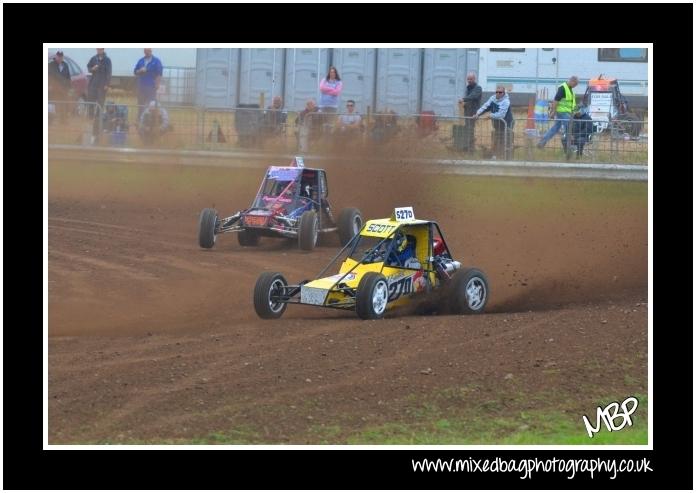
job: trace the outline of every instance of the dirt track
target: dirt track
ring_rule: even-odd
[[[339,422],[347,432],[372,424],[406,419],[403,403],[406,398],[468,383],[484,395],[507,383],[505,376],[512,373],[516,391],[578,393],[596,383],[608,393],[647,391],[647,214],[643,208],[623,207],[601,212],[583,206],[581,194],[547,213],[521,218],[495,206],[496,197],[481,197],[476,208],[470,202],[452,205],[406,163],[397,170],[328,169],[330,196],[335,207],[358,205],[366,217],[383,217],[396,205],[414,205],[417,215],[438,219],[453,252],[487,272],[492,288],[490,313],[479,317],[436,316],[402,316],[364,323],[349,313],[291,306],[279,321],[262,321],[255,316],[250,298],[254,283],[261,270],[280,270],[292,281],[311,277],[335,254],[337,242],[329,238],[313,253],[300,252],[288,241],[264,239],[258,248],[241,248],[233,236],[221,237],[213,250],[203,251],[195,244],[199,209],[214,204],[223,215],[248,206],[262,172],[198,168],[195,176],[211,186],[187,186],[189,169],[159,166],[144,170],[145,184],[119,180],[116,166],[101,165],[96,175],[81,164],[49,163],[49,443],[120,442],[195,438],[230,429],[252,430],[260,443],[304,443],[309,426]],[[640,388],[627,386],[622,373],[629,362]],[[519,180],[533,189],[535,181]],[[593,395],[581,404],[592,405]]]

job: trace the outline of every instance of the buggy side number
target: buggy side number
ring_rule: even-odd
[[[399,298],[403,295],[411,293],[412,289],[412,280],[410,276],[408,276],[394,282],[390,284],[388,290],[389,294],[388,301],[393,301]]]

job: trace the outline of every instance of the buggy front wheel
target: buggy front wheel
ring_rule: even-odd
[[[309,251],[313,250],[317,243],[318,237],[318,220],[316,212],[313,210],[309,210],[304,212],[300,218],[298,228],[298,242],[300,249]]]
[[[287,285],[287,281],[280,273],[274,272],[264,272],[259,277],[255,286],[253,299],[255,311],[260,318],[267,319],[276,319],[281,317],[288,304],[278,299],[285,295],[285,289]]]
[[[216,239],[218,217],[216,209],[206,208],[202,210],[199,220],[199,246],[203,248],[209,249],[214,246]]]
[[[384,317],[388,301],[389,293],[387,281],[384,275],[374,272],[369,272],[362,277],[358,286],[356,296],[356,313],[362,319],[380,319]]]

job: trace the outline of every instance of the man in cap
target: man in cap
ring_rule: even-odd
[[[52,61],[48,65],[49,96],[49,100],[55,101],[56,114],[61,122],[65,122],[67,117],[69,92],[71,88],[71,75],[68,65],[64,60],[64,55],[62,51],[57,51],[54,56]]]

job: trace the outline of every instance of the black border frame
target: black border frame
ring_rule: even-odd
[[[42,178],[39,172],[43,157],[33,114],[40,112],[41,76],[31,76],[28,84],[9,84],[18,73],[7,62],[4,154],[6,258],[4,354],[4,487],[11,489],[406,489],[691,489],[693,485],[692,401],[678,393],[671,383],[692,389],[693,332],[678,319],[677,307],[692,306],[692,292],[681,273],[690,270],[683,263],[690,241],[670,241],[670,255],[660,258],[661,248],[654,251],[653,260],[661,259],[655,282],[669,282],[678,287],[667,293],[655,290],[653,359],[654,451],[463,450],[301,450],[170,450],[42,451],[43,398],[37,387],[43,383],[42,312],[35,306],[43,300],[42,242],[32,234],[32,241],[26,241],[28,219],[44,213],[33,192]],[[672,211],[689,206],[678,199],[694,195],[686,178],[694,171],[674,141],[674,129],[662,95],[673,95],[674,87],[667,83],[692,52],[692,46],[681,45],[678,53],[671,49],[670,33],[661,34],[645,25],[646,21],[668,12],[671,33],[693,32],[691,4],[602,4],[603,15],[619,21],[609,29],[588,33],[581,28],[558,29],[558,19],[583,19],[585,6],[577,4],[428,4],[325,4],[94,4],[3,4],[5,60],[25,65],[43,42],[125,41],[208,42],[349,42],[374,43],[401,42],[476,43],[565,42],[582,39],[608,44],[614,42],[654,42],[654,128],[654,170],[677,172],[677,181],[667,175],[654,182],[656,211],[665,210],[658,198],[658,184],[668,183]],[[507,458],[626,458],[649,457],[653,473],[620,475],[613,481],[607,477],[566,479],[560,474],[537,474],[532,480],[521,480],[514,474],[412,473],[410,459],[489,458],[496,456]],[[107,32],[92,28],[74,29],[69,26],[91,26],[94,19],[113,21]],[[655,221],[655,241],[661,233],[672,239],[679,232]],[[689,134],[688,122],[679,121],[677,137]],[[639,29],[618,29],[622,26],[643,26]],[[344,30],[346,17],[352,27]],[[450,25],[440,28],[444,18]]]

